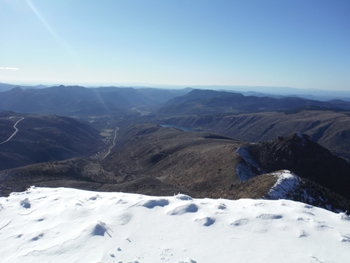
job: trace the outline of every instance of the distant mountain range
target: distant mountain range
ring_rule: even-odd
[[[11,89],[21,87],[19,88],[26,89],[38,89],[50,87],[46,85],[19,85],[3,83],[0,82],[0,92],[11,90]]]
[[[251,95],[255,96],[276,97],[297,97],[309,99],[314,100],[319,100],[323,101],[339,99],[347,101],[350,101],[350,91],[344,90],[324,90],[320,89],[300,88],[285,87],[271,86],[239,86],[235,85],[231,86],[214,86],[216,85],[202,86],[198,85],[191,88],[195,89],[210,90],[225,91],[229,91],[243,94],[249,96]]]
[[[98,88],[88,88],[77,86],[58,86],[54,87],[39,89],[22,89],[17,87],[5,92],[0,92],[0,110],[8,110],[26,113],[54,114],[67,115],[107,115],[122,111],[136,106],[160,104],[170,99],[187,93],[190,90],[160,90],[144,88],[145,89],[121,88],[110,87]]]
[[[148,89],[157,90],[161,89],[170,90],[180,90],[185,88],[190,89],[213,90],[240,93],[246,96],[269,97],[275,98],[290,97],[296,97],[313,100],[327,101],[341,99],[339,100],[350,101],[350,91],[342,90],[328,90],[304,88],[281,87],[275,86],[246,86],[230,85],[232,86],[224,85],[207,85],[205,86],[201,85],[187,86],[167,85],[163,85],[135,83],[120,83],[107,86],[112,87],[118,87],[120,88],[129,87],[137,89]],[[35,85],[23,84],[19,85],[3,83],[0,83],[0,91],[7,91],[13,88],[19,87],[23,89],[38,89],[50,87],[59,86],[58,84],[44,85]],[[96,88],[106,87],[106,85],[103,86],[99,85],[91,85],[91,84],[85,87]]]
[[[113,87],[87,88],[79,86],[63,86],[59,86],[44,88],[27,88],[23,89],[18,87],[0,93],[0,110],[9,110],[18,112],[29,113],[52,114],[83,116],[92,115],[108,115],[122,112],[133,107],[157,105],[163,105],[157,114],[176,115],[210,115],[240,113],[245,112],[278,111],[296,109],[302,109],[306,107],[313,107],[314,109],[339,111],[346,110],[350,110],[350,102],[341,100],[320,101],[301,98],[293,96],[291,97],[265,96],[259,93],[247,93],[255,96],[246,96],[239,93],[224,91],[180,89],[175,90],[144,88],[121,88]],[[12,85],[3,84],[7,87]]]
[[[185,115],[209,115],[227,114],[247,112],[253,112],[282,111],[307,107],[310,106],[320,109],[325,109],[338,111],[343,110],[350,110],[350,102],[338,100],[327,101],[323,102],[323,101],[312,100],[295,97],[291,97],[275,98],[267,97],[245,96],[239,93],[228,92],[224,91],[202,90],[193,90],[185,95],[169,100],[159,111],[160,114]]]

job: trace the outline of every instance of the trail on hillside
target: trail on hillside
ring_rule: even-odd
[[[18,123],[24,119],[24,117],[20,117],[20,119],[15,123],[13,127],[15,130],[15,132],[6,140],[0,143],[0,145],[5,143],[11,140],[16,134],[19,130],[16,126]],[[12,118],[14,117],[10,117],[10,119]]]

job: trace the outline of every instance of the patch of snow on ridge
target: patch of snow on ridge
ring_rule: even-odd
[[[277,176],[279,178],[278,179],[274,186],[272,187],[266,197],[268,199],[284,199],[286,198],[288,193],[289,193],[298,187],[300,183],[300,178],[288,170],[283,170],[276,172],[270,174]]]
[[[242,182],[243,182],[258,175],[257,173],[253,171],[254,167],[258,172],[259,170],[259,174],[265,173],[265,171],[255,160],[250,154],[248,150],[244,147],[241,147],[236,150],[236,153],[242,157],[243,161],[237,165],[236,172],[237,175]]]

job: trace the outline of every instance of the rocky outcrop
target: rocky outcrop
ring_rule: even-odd
[[[350,163],[346,160],[340,157],[335,156],[328,150],[315,142],[306,134],[295,133],[288,136],[280,137],[274,140],[247,145],[246,150],[259,166],[270,172],[285,169],[289,170],[301,177],[308,179],[340,194],[350,199]]]

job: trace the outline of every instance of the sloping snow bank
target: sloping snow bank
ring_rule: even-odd
[[[300,182],[300,178],[288,170],[280,170],[282,171],[277,171],[270,174],[274,175],[278,178],[276,183],[275,184],[271,189],[267,195],[266,198],[275,200],[276,199],[286,199],[288,194],[292,192],[299,186]]]
[[[301,203],[284,200],[255,200],[245,199],[234,201],[230,200],[194,199],[183,194],[171,197],[157,197],[119,193],[101,193],[61,188],[32,188],[22,193],[14,193],[8,198],[0,197],[0,262],[95,262],[144,263],[166,262],[181,263],[246,262],[277,262],[348,262],[350,255],[350,217],[343,213],[337,214]]]

